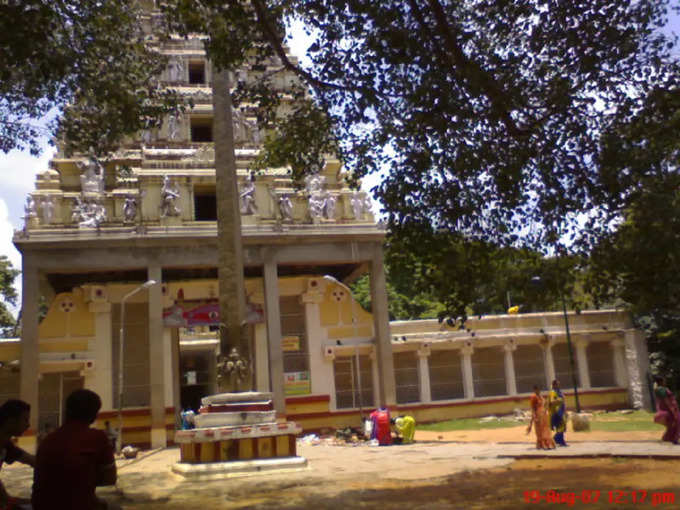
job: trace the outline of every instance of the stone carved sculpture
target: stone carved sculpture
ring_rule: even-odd
[[[336,206],[337,200],[337,196],[329,193],[326,195],[325,214],[327,219],[334,219],[335,217]]]
[[[106,208],[96,199],[82,199],[76,196],[76,200],[73,206],[72,213],[72,221],[77,222],[80,228],[98,228],[106,219]]]
[[[236,108],[232,108],[233,129],[234,135],[234,141],[241,144],[246,143],[259,144],[261,143],[261,139],[258,127],[256,123],[251,121],[246,118],[243,112]]]
[[[175,140],[179,137],[182,120],[182,116],[178,113],[169,116],[168,121],[168,140]]]
[[[164,175],[161,191],[161,217],[175,216],[179,216],[181,211],[177,203],[180,196],[180,192],[177,186],[172,184],[169,175]]]
[[[228,356],[220,356],[217,365],[217,379],[219,390],[222,392],[226,391],[233,392],[239,392],[242,384],[248,380],[249,370],[249,364],[247,359],[241,356],[237,348],[233,347]]]
[[[148,145],[152,143],[154,138],[152,129],[150,127],[143,130],[141,136],[142,141],[144,145]]]
[[[289,194],[285,193],[277,194],[272,186],[268,184],[268,190],[274,204],[277,209],[278,213],[276,217],[284,221],[293,221],[293,204]]]
[[[278,199],[278,206],[283,220],[288,221],[293,221],[293,204],[288,194],[281,194]]]
[[[330,219],[335,219],[335,208],[337,200],[336,196],[331,194],[325,189],[326,185],[326,178],[317,174],[311,174],[306,179],[306,189],[308,196],[309,213],[313,223],[318,224],[323,218]]]
[[[135,222],[134,221],[137,215],[137,198],[131,195],[126,197],[123,206],[124,220],[127,223]]]
[[[184,80],[184,60],[180,57],[174,57],[169,60],[168,66],[168,80],[172,82],[179,82]]]
[[[251,179],[247,179],[245,182],[243,187],[239,194],[240,204],[240,210],[241,214],[247,215],[251,215],[257,213],[257,207],[255,197],[255,187],[254,183]]]
[[[193,158],[199,161],[214,161],[215,158],[214,147],[210,145],[206,144],[207,145],[203,145],[197,149],[193,156]]]
[[[92,159],[89,161],[82,161],[77,163],[78,167],[82,172],[80,177],[82,193],[103,193],[104,189],[104,170],[100,163],[96,159]]]
[[[371,205],[370,198],[366,195],[359,191],[355,191],[350,199],[350,203],[353,213],[355,220],[362,220],[365,214],[371,211]]]
[[[55,206],[56,206],[54,197],[49,196],[45,197],[41,203],[41,207],[43,220],[45,224],[50,224],[54,221]]]
[[[36,204],[32,196],[29,194],[26,198],[26,202],[24,206],[24,217],[26,220],[31,219],[37,217],[37,211]]]

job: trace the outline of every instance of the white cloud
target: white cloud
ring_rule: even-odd
[[[49,159],[53,157],[54,149],[48,146],[46,139],[43,144],[43,154],[39,157],[31,156],[28,152],[12,151],[7,154],[0,154],[0,177],[2,184],[0,188],[0,255],[6,255],[16,269],[21,269],[21,255],[12,243],[14,230],[23,228],[23,208],[27,194],[35,189],[35,175],[47,169]],[[15,287],[21,296],[21,276],[15,280]],[[18,310],[13,308],[15,315]]]

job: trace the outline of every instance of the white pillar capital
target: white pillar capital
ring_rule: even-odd
[[[300,299],[303,304],[317,304],[322,302],[324,298],[323,294],[315,289],[314,291],[309,291],[305,293],[300,295]]]
[[[583,349],[587,348],[587,347],[590,342],[589,338],[580,337],[573,339],[573,343],[577,348],[581,348]]]
[[[474,347],[472,346],[471,342],[466,342],[460,349],[461,353],[463,357],[471,357],[474,351]]]
[[[422,344],[418,350],[417,349],[416,353],[419,358],[426,358],[430,356],[431,354],[431,348],[429,344]]]

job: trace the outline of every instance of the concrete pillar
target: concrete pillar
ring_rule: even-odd
[[[172,335],[171,328],[163,328],[163,353],[164,375],[164,404],[166,408],[174,407],[174,392],[172,354]]]
[[[387,297],[386,280],[383,262],[383,253],[381,245],[376,245],[371,263],[370,281],[371,285],[372,311],[374,323],[376,355],[378,368],[379,384],[378,402],[380,406],[396,406],[396,385],[392,352]]]
[[[544,366],[546,381],[546,388],[552,388],[552,381],[555,380],[555,372],[554,361],[552,353],[552,347],[554,342],[551,340],[546,340],[540,344],[543,350],[544,360]]]
[[[626,370],[625,358],[624,343],[623,339],[618,338],[609,342],[612,349],[614,370],[614,374],[615,384],[619,387],[627,387],[628,381]]]
[[[267,392],[271,391],[270,387],[269,366],[269,359],[266,324],[262,323],[254,324],[255,362],[255,381],[256,391],[263,392]]]
[[[172,382],[173,394],[173,403],[176,429],[181,429],[181,397],[180,374],[180,367],[179,362],[180,358],[179,329],[175,327],[170,329],[171,343]]]
[[[95,364],[91,376],[91,382],[86,385],[100,396],[102,403],[101,411],[111,411],[114,409],[113,404],[113,377],[112,358],[113,354],[112,337],[112,321],[111,304],[107,302],[95,303],[89,303],[89,311],[95,314],[95,336],[94,343],[91,349]]]
[[[431,390],[429,368],[429,357],[431,353],[430,347],[428,345],[424,345],[417,351],[418,361],[418,370],[420,390],[420,399],[421,403],[431,403]]]
[[[40,368],[39,359],[38,316],[38,302],[39,298],[38,285],[38,269],[31,259],[25,255],[23,259],[22,276],[22,323],[20,353],[21,357],[20,364],[20,399],[26,402],[31,406],[30,421],[30,429],[37,434],[39,409],[38,404],[38,384]]]
[[[327,339],[326,331],[321,326],[319,303],[323,302],[323,294],[316,290],[310,290],[300,296],[301,301],[304,305],[305,313],[305,329],[308,343],[311,384],[311,394],[324,394],[329,391],[328,386],[328,382],[334,378],[333,364],[327,362],[323,347]]]
[[[474,348],[470,345],[461,348],[461,368],[463,377],[464,397],[466,399],[470,399],[474,398],[474,385],[471,358]]]
[[[159,283],[148,288],[148,325],[149,347],[149,371],[151,430],[151,448],[157,448],[165,447],[167,443],[165,423],[165,378],[164,341],[162,311],[162,270],[159,265],[148,266],[148,280],[154,280]]]
[[[578,370],[580,386],[582,389],[587,390],[591,388],[587,356],[587,351],[588,340],[580,339],[575,341],[576,352],[577,370]]]
[[[504,364],[505,374],[506,390],[507,394],[512,396],[517,394],[516,376],[515,374],[513,353],[516,349],[516,344],[513,342],[508,342],[503,345],[504,355]]]
[[[642,331],[634,329],[624,330],[625,359],[628,376],[628,382],[629,398],[632,406],[637,409],[645,408],[651,411],[651,402],[647,377],[649,370],[649,358],[646,344],[646,340]]]
[[[277,415],[285,416],[284,370],[283,363],[283,355],[281,343],[281,328],[277,264],[273,252],[269,250],[265,253],[264,272],[265,310],[267,331],[271,388],[273,395],[273,402]]]
[[[379,407],[379,398],[380,386],[377,356],[376,348],[371,350],[369,357],[371,361],[371,365],[373,386],[373,394],[374,398],[372,403],[373,407]],[[333,388],[335,392],[335,387],[334,376],[333,378]],[[395,401],[396,399],[396,386],[395,388]],[[366,403],[367,408],[370,403]]]

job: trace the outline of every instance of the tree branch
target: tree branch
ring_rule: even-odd
[[[471,75],[475,75],[482,79],[473,80],[479,83],[483,93],[490,100],[492,109],[507,128],[509,133],[516,136],[529,134],[528,130],[518,127],[510,115],[510,109],[506,99],[506,94],[496,80],[494,76],[481,67],[478,63],[470,59],[465,55],[456,38],[457,30],[449,24],[446,14],[438,0],[427,0],[434,16],[438,31],[443,37],[448,53],[448,59],[452,66],[459,69],[468,82]],[[474,95],[481,95],[473,90],[469,90]]]

